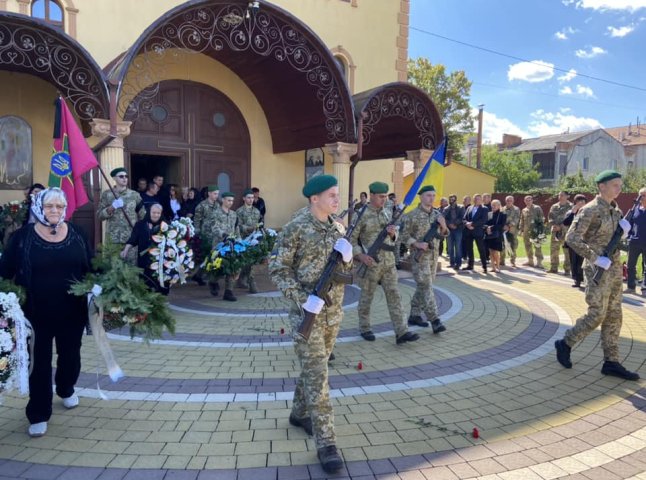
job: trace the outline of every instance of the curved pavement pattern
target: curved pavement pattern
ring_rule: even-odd
[[[420,327],[421,341],[397,347],[382,292],[377,293],[371,317],[378,340],[367,343],[358,336],[357,287],[347,287],[344,322],[329,371],[339,443],[348,466],[337,478],[459,479],[646,478],[646,381],[626,382],[600,375],[602,355],[597,331],[573,350],[574,369],[564,370],[554,360],[553,342],[585,310],[584,297],[563,278],[520,269],[513,274],[440,276],[435,294],[448,330],[438,336]],[[0,478],[49,479],[284,479],[305,480],[327,477],[318,465],[313,441],[301,430],[289,426],[287,420],[298,367],[288,330],[285,300],[272,292],[243,296],[234,305],[210,297],[206,288],[181,287],[170,297],[178,320],[176,336],[148,344],[111,331],[113,350],[127,377],[114,385],[97,369],[98,359],[93,343],[87,338],[83,347],[83,371],[77,388],[82,404],[69,412],[56,400],[47,435],[35,440],[26,436],[25,399],[8,394],[0,411]],[[646,376],[646,328],[644,304],[634,299],[624,303],[624,321],[620,349],[626,366]],[[415,283],[404,277],[399,284],[405,306],[409,305]]]

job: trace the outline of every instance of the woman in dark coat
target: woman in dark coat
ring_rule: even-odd
[[[92,254],[85,236],[80,229],[65,221],[67,201],[64,192],[58,188],[49,188],[42,191],[32,199],[31,211],[36,219],[36,223],[28,224],[14,233],[6,251],[0,260],[0,277],[14,281],[26,290],[25,316],[30,320],[34,331],[34,352],[32,360],[32,371],[29,378],[30,397],[26,409],[26,414],[30,424],[28,432],[31,437],[38,437],[45,434],[52,411],[52,345],[55,340],[57,355],[57,367],[55,376],[56,394],[62,398],[64,407],[69,409],[78,406],[79,398],[74,392],[74,387],[81,370],[81,341],[84,327],[88,319],[87,299],[67,293],[72,283],[83,278],[90,271]]]
[[[188,191],[187,198],[183,204],[180,213],[181,216],[190,218],[192,221],[194,218],[196,206],[201,202],[200,193],[198,189],[193,187]]]
[[[503,248],[503,233],[506,222],[506,215],[501,212],[501,204],[499,200],[493,200],[491,203],[492,210],[490,214],[491,218],[485,223],[486,227],[485,244],[490,253],[490,258],[492,265],[492,270],[495,272],[500,272],[500,253]]]

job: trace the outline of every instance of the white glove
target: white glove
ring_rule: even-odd
[[[352,246],[350,242],[344,238],[339,238],[336,242],[334,246],[334,250],[335,250],[341,254],[345,263],[347,263],[351,261],[353,257],[353,250]]]
[[[627,237],[631,229],[631,225],[630,222],[625,219],[621,219],[619,222],[619,226],[623,229],[624,233],[623,238]]]
[[[91,293],[96,297],[100,296],[102,292],[102,288],[100,285],[96,284],[94,284],[91,290]]]
[[[609,269],[612,263],[610,259],[608,257],[602,256],[598,256],[596,260],[594,261],[594,265],[595,265],[605,270]]]
[[[305,310],[316,315],[320,313],[322,309],[325,304],[324,300],[314,295],[309,295],[306,302],[302,305],[304,310]]]
[[[113,201],[112,204],[111,204],[114,209],[116,209],[120,208],[124,206],[124,203],[122,198],[118,198]]]

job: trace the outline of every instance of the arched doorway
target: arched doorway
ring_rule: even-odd
[[[183,80],[161,81],[156,97],[142,101],[144,107],[137,115],[125,143],[129,158],[129,167],[134,187],[138,178],[144,177],[150,180],[154,174],[163,174],[166,183],[174,183],[184,186],[199,188],[211,184],[218,184],[222,190],[230,190],[238,195],[250,185],[250,136],[245,120],[236,105],[223,93],[207,85]]]

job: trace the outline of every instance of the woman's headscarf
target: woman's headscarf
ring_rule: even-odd
[[[152,228],[159,227],[159,226],[163,220],[163,208],[160,203],[155,203],[150,206],[147,210],[144,219],[144,221],[152,225]],[[160,217],[157,221],[153,221],[151,218],[151,211],[153,207],[157,207],[162,210],[162,215],[160,215]]]
[[[67,206],[67,200],[64,191],[59,188],[51,187],[43,190],[33,197],[32,203],[30,208],[37,221],[45,226],[52,227],[55,234],[56,229],[65,221],[66,213],[66,208],[64,208],[61,214],[59,222],[57,224],[53,225],[46,219],[44,211],[44,203],[45,197],[54,194],[59,197],[62,197]]]

